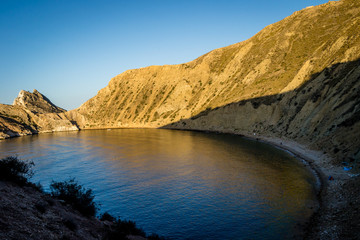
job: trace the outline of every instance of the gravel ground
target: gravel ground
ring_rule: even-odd
[[[314,216],[309,225],[307,239],[333,239],[331,240],[340,239],[360,239],[360,176],[349,178],[351,179],[328,180],[321,194],[321,206],[318,212]]]
[[[64,205],[58,201],[51,198],[51,197],[40,192],[31,187],[20,187],[13,183],[5,182],[0,181],[0,239],[4,240],[11,239],[88,239],[101,239],[103,232],[103,224],[97,218],[86,218],[69,206]]]

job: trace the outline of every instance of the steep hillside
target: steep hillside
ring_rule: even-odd
[[[337,162],[360,160],[360,60],[356,61],[336,64],[312,76],[310,80],[294,90],[284,93],[244,100],[211,110],[205,111],[195,116],[171,124],[165,127],[171,128],[186,129],[209,130],[234,133],[261,138],[266,137],[273,137],[285,140],[292,140],[307,146],[311,149],[320,150],[338,160]]]
[[[189,63],[177,65],[155,66],[127,71],[111,79],[108,86],[99,91],[97,95],[85,103],[79,108],[66,114],[78,122],[80,128],[137,127],[164,127],[224,131],[245,134],[259,133],[266,136],[284,136],[297,141],[310,143],[310,147],[321,149],[337,156],[359,157],[359,140],[356,134],[359,130],[359,105],[360,11],[360,2],[355,0],[342,0],[304,9],[264,29],[249,40],[210,52]]]
[[[32,93],[22,90],[14,101],[13,105],[0,104],[0,139],[31,134],[35,134],[41,132],[66,131],[79,130],[77,126],[65,116],[65,110],[56,106],[46,97],[36,90]]]

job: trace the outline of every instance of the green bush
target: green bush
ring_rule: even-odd
[[[146,237],[145,233],[142,229],[137,227],[135,222],[134,221],[117,219],[112,223],[114,223],[111,229],[107,234],[106,238],[104,239],[111,240],[128,239],[127,236],[130,235],[134,235],[139,236]]]
[[[100,215],[100,220],[104,221],[108,221],[112,222],[111,228],[110,226],[107,230],[106,237],[103,239],[110,240],[129,239],[126,237],[129,235],[141,236],[144,237],[148,237],[148,239],[157,240],[162,240],[166,239],[158,236],[159,235],[154,234],[147,236],[143,229],[137,227],[135,222],[134,221],[126,220],[121,220],[120,218],[116,218],[111,215],[107,212],[103,213],[105,214]]]
[[[112,222],[112,225],[108,228],[106,232],[106,236],[103,238],[106,240],[123,240],[128,239],[127,236],[131,235],[140,236],[144,237],[150,240],[166,240],[166,238],[153,233],[154,234],[148,235],[146,234],[143,229],[137,227],[135,222],[134,221],[126,220],[121,220],[120,218],[116,218],[111,215],[107,212],[103,213],[105,214],[100,215],[100,220],[103,221],[108,221]]]
[[[22,161],[15,156],[10,156],[0,160],[0,180],[10,181],[23,185],[29,182],[27,180],[33,176],[32,166],[35,164],[31,161]]]
[[[63,182],[56,182],[52,181],[50,188],[52,196],[57,198],[63,200],[81,213],[86,216],[95,216],[97,208],[95,203],[93,200],[94,196],[91,189],[86,189],[81,185],[78,184],[75,179],[71,179]]]
[[[106,212],[102,214],[99,219],[102,221],[106,221],[115,222],[116,220],[116,218],[112,216],[112,215],[107,212]]]

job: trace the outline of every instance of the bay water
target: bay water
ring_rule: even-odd
[[[175,239],[293,239],[299,225],[307,221],[311,214],[316,198],[314,187],[316,180],[310,171],[305,168],[303,163],[288,153],[263,143],[246,139],[236,135],[153,129],[113,129],[109,130],[90,130],[75,132],[63,132],[22,137],[0,141],[0,157],[17,155],[21,159],[35,161],[35,174],[31,180],[42,184],[47,192],[52,180],[57,181],[68,180],[73,177],[86,188],[92,188],[101,212],[107,212],[122,219],[133,220],[148,233],[154,233]]]

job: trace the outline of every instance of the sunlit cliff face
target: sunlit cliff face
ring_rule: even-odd
[[[256,133],[268,136],[287,137],[297,141],[309,143],[312,147],[332,154],[351,157],[357,154],[354,150],[349,151],[344,149],[359,149],[360,145],[354,134],[359,127],[357,108],[359,92],[359,75],[360,41],[358,28],[360,11],[360,2],[352,0],[329,3],[299,11],[279,22],[268,26],[249,40],[210,52],[189,63],[177,65],[154,66],[127,71],[111,79],[108,86],[98,92],[96,96],[83,104],[80,108],[68,113],[69,117],[77,122],[80,128],[139,127],[163,127],[223,131],[242,134],[251,134]],[[334,148],[341,149],[337,153],[333,153]]]

